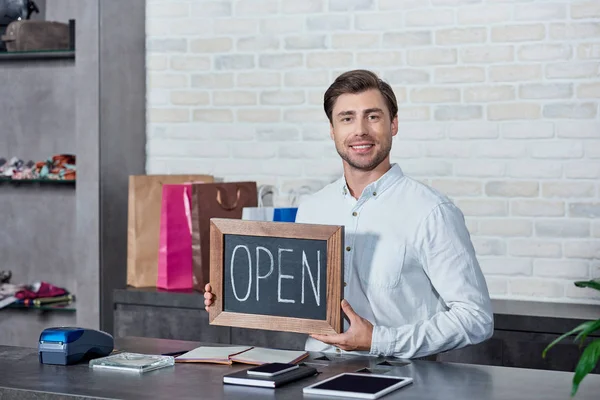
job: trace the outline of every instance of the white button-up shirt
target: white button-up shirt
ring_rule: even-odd
[[[461,211],[443,194],[405,175],[396,163],[381,178],[366,187],[358,200],[351,196],[343,177],[307,198],[299,207],[296,222],[320,224],[341,225],[345,226],[344,265],[344,297],[358,314],[374,325],[370,354],[412,358],[430,355],[484,341],[493,335],[493,314],[486,282],[482,273]],[[309,337],[306,343],[306,351],[336,352],[336,348]],[[344,319],[344,331],[349,328],[348,322]]]

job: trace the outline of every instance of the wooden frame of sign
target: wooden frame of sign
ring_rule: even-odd
[[[301,333],[332,334],[342,332],[342,324],[341,301],[343,297],[343,260],[344,226],[307,224],[280,222],[269,222],[232,219],[212,218],[210,224],[210,283],[215,299],[213,304],[209,309],[209,324],[216,325]],[[326,241],[326,260],[327,264],[326,277],[326,318],[322,319],[301,318],[263,314],[224,311],[224,280],[226,272],[224,268],[226,235],[256,236],[266,238],[282,238]],[[253,274],[249,271],[250,283]],[[250,292],[250,284],[248,284],[248,295]],[[258,280],[258,264],[256,274]],[[245,291],[245,287],[239,291]]]

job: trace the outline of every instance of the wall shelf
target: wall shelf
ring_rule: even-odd
[[[37,51],[15,52],[0,52],[0,61],[11,60],[36,60],[59,59],[75,59],[75,50],[64,50],[58,51],[54,50],[52,51]]]
[[[3,309],[14,309],[32,311],[36,310],[41,311],[48,311],[71,312],[76,312],[76,305],[74,301],[70,303],[53,303],[45,304],[37,306],[33,305],[26,305],[14,303]]]
[[[69,28],[69,47],[67,48],[56,50],[28,51],[15,51],[9,52],[10,51],[0,52],[0,61],[27,60],[39,60],[62,59],[75,59],[75,20],[71,18],[68,22]]]
[[[33,184],[56,185],[64,185],[68,186],[71,185],[76,186],[76,180],[66,180],[44,179],[20,179],[0,178],[0,183],[17,185],[24,184]]]

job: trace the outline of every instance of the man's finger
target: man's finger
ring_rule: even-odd
[[[334,345],[339,343],[340,341],[340,336],[342,335],[326,335],[312,334],[311,337],[324,343],[330,344]]]
[[[345,298],[341,303],[342,307],[342,309],[347,316],[351,324],[359,317]]]
[[[205,292],[209,292],[211,291],[211,287],[209,283],[208,282],[205,286]]]

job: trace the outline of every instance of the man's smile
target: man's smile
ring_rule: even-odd
[[[355,144],[348,146],[355,152],[361,154],[367,153],[374,147],[374,143],[355,143]]]

